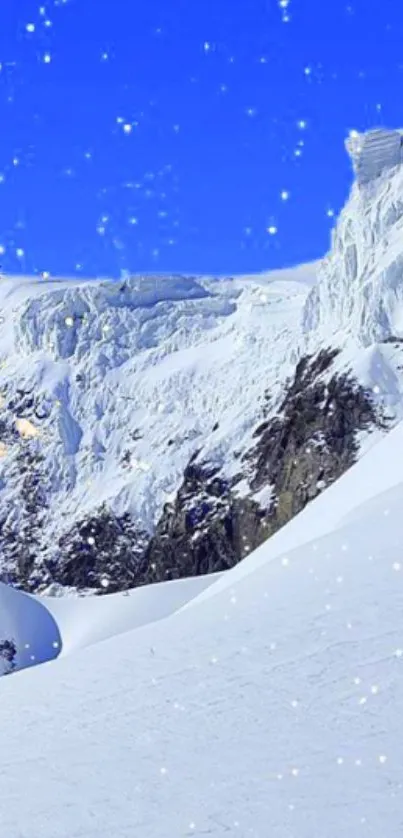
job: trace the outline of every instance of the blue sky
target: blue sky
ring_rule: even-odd
[[[403,126],[401,91],[403,79],[403,7],[394,0],[373,1],[315,0],[110,0],[104,4],[88,0],[58,0],[46,3],[4,1],[0,13],[0,262],[4,271],[49,271],[56,274],[117,275],[126,270],[225,273],[261,270],[318,258],[327,250],[333,219],[347,197],[352,176],[343,143],[348,131],[380,125]]]

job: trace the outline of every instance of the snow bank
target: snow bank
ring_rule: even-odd
[[[217,580],[222,574],[211,575],[179,580],[138,588],[126,593],[112,594],[106,596],[82,598],[78,597],[37,597],[36,602],[46,610],[57,626],[61,641],[61,655],[64,656],[80,649],[151,623],[161,620],[172,614],[186,602],[190,601]]]
[[[341,528],[272,561],[263,562],[256,572],[235,580],[233,586],[197,607],[96,645],[44,667],[39,667],[1,680],[0,751],[0,832],[8,838],[39,835],[43,838],[127,838],[137,834],[153,838],[238,835],[310,838],[317,836],[401,837],[401,709],[403,701],[402,565],[401,561],[403,489],[394,487],[387,508],[383,497]],[[325,492],[329,506],[332,502],[331,492]]]
[[[37,665],[57,657],[61,648],[61,636],[56,622],[44,603],[26,594],[0,583],[0,642],[6,639],[13,640],[17,648],[16,665],[18,669]]]

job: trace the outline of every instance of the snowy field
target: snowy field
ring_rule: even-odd
[[[129,594],[98,599],[91,614],[88,599],[54,600],[49,620],[32,621],[32,631],[52,643],[56,632],[64,649],[60,658],[1,680],[0,763],[0,834],[10,838],[176,838],[191,836],[278,838],[401,837],[403,828],[401,722],[403,699],[403,536],[401,463],[403,428],[400,424],[352,469],[256,553],[218,579],[199,579],[141,589]],[[28,608],[49,606],[16,592],[3,602],[2,615],[29,630]]]

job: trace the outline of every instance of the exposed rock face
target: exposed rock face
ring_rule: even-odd
[[[17,647],[14,641],[9,639],[0,641],[0,676],[11,674],[15,670],[16,666]]]
[[[47,581],[79,590],[90,589],[105,593],[110,593],[140,585],[139,561],[144,552],[150,537],[131,518],[129,513],[119,516],[114,515],[104,503],[97,512],[77,524],[73,530],[61,536],[58,543],[58,548],[52,560],[46,563],[48,577]]]
[[[43,458],[37,440],[16,440],[9,437],[10,445],[14,445],[15,451],[9,479],[18,481],[19,489],[19,504],[8,503],[4,515],[0,523],[0,541],[3,564],[3,579],[8,582],[17,584],[27,590],[35,590],[38,579],[36,571],[36,563],[41,553],[41,528],[47,508],[46,482],[42,469]]]
[[[376,411],[370,396],[349,373],[329,375],[332,364],[338,354],[338,350],[329,349],[321,351],[316,357],[305,356],[298,362],[293,380],[289,384],[278,415],[261,425],[256,432],[257,440],[256,449],[246,456],[253,464],[254,472],[251,482],[252,489],[260,489],[268,480],[272,484],[275,498],[268,517],[271,534],[281,527],[327,486],[344,473],[354,462],[358,451],[357,432],[385,425]]]
[[[14,467],[23,473],[20,516],[10,515],[0,526],[1,551],[15,571],[7,581],[29,591],[42,591],[55,584],[78,591],[108,593],[149,583],[225,570],[236,564],[301,510],[311,500],[352,465],[358,452],[357,433],[385,426],[369,395],[350,373],[337,373],[331,369],[339,350],[327,349],[312,357],[304,356],[297,364],[293,378],[285,383],[283,399],[276,414],[265,408],[265,418],[255,430],[253,447],[238,456],[239,472],[235,478],[227,479],[224,472],[204,461],[201,451],[194,454],[184,472],[182,482],[172,503],[166,504],[153,534],[148,533],[127,513],[118,517],[104,504],[61,536],[52,550],[47,550],[44,560],[40,542],[41,521],[46,512],[46,481],[41,469],[40,443],[37,439],[20,441]],[[265,506],[257,501],[263,489],[269,499]]]
[[[251,551],[261,540],[261,524],[264,514],[257,504],[250,499],[237,498],[230,483],[215,470],[204,464],[193,462],[185,470],[184,479],[173,504],[166,505],[156,531],[145,554],[143,565],[145,582],[150,582],[216,572],[230,568]]]
[[[144,558],[144,581],[149,582],[224,570],[235,564],[286,523],[327,486],[344,473],[354,462],[358,451],[357,432],[385,425],[373,406],[370,396],[350,374],[330,374],[332,364],[339,350],[324,350],[315,357],[304,357],[298,363],[293,380],[288,383],[279,414],[263,422],[255,431],[256,446],[244,455],[241,472],[238,478],[230,482],[204,464],[196,462],[190,463],[184,474],[184,481],[173,504],[166,507]],[[265,487],[272,487],[272,499],[268,509],[263,509],[254,499],[254,494]],[[251,495],[241,498],[237,496],[238,481],[247,474]]]

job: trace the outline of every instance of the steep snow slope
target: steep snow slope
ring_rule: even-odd
[[[39,500],[40,514],[36,527],[42,555],[47,555],[61,533],[70,531],[72,523],[105,501],[119,514],[129,509],[140,529],[152,531],[164,504],[175,494],[191,456],[202,447],[210,460],[220,466],[225,462],[228,474],[235,471],[234,452],[248,440],[259,416],[265,387],[279,390],[280,381],[295,362],[294,338],[307,292],[315,278],[316,265],[266,276],[222,280],[166,277],[134,277],[124,283],[102,281],[82,282],[12,278],[0,280],[0,309],[3,319],[0,341],[0,391],[3,395],[5,449],[0,460],[0,507],[12,533],[19,529],[18,496],[22,466],[17,460],[19,430],[15,428],[18,416],[27,419],[40,461],[37,480],[47,501]]]
[[[28,297],[18,312],[14,347],[18,353],[12,368],[7,362],[7,378],[30,357],[29,391],[45,390],[56,407],[42,430],[52,449],[52,488],[58,492],[59,511],[68,517],[93,506],[95,494],[98,501],[113,499],[116,509],[130,508],[151,529],[164,503],[176,489],[190,456],[209,439],[209,446],[220,463],[239,444],[255,420],[265,382],[275,382],[290,350],[307,286],[305,272],[301,283],[293,279],[234,281],[223,281],[140,277],[127,282],[121,294],[122,283],[68,284],[60,291],[53,290],[34,301]],[[128,448],[131,457],[125,465],[121,459]],[[213,426],[219,421],[221,427],[210,440]],[[130,430],[139,434],[133,446]],[[72,318],[75,324],[66,326],[66,318]],[[314,280],[314,267],[307,279]],[[173,441],[168,451],[167,440]]]
[[[400,838],[402,827],[401,709],[403,698],[403,572],[401,560],[403,483],[396,484],[396,447],[387,437],[381,444],[385,492],[375,495],[366,491],[366,457],[355,467],[355,478],[348,487],[347,476],[311,504],[320,517],[342,494],[344,512],[364,499],[341,527],[266,561],[239,579],[235,568],[226,575],[234,582],[207,602],[49,664],[2,679],[0,729],[0,830],[8,838],[110,838],[203,836],[222,838],[226,835],[285,838],[339,838],[340,834]],[[161,585],[161,598],[170,586]]]
[[[396,165],[383,171],[380,175],[364,183],[354,182],[348,201],[342,211],[333,235],[331,250],[323,262],[319,272],[317,284],[308,296],[304,312],[303,325],[311,344],[315,345],[320,340],[331,340],[343,345],[348,337],[357,346],[368,346],[391,337],[403,338],[403,285],[402,281],[403,259],[403,165]]]

